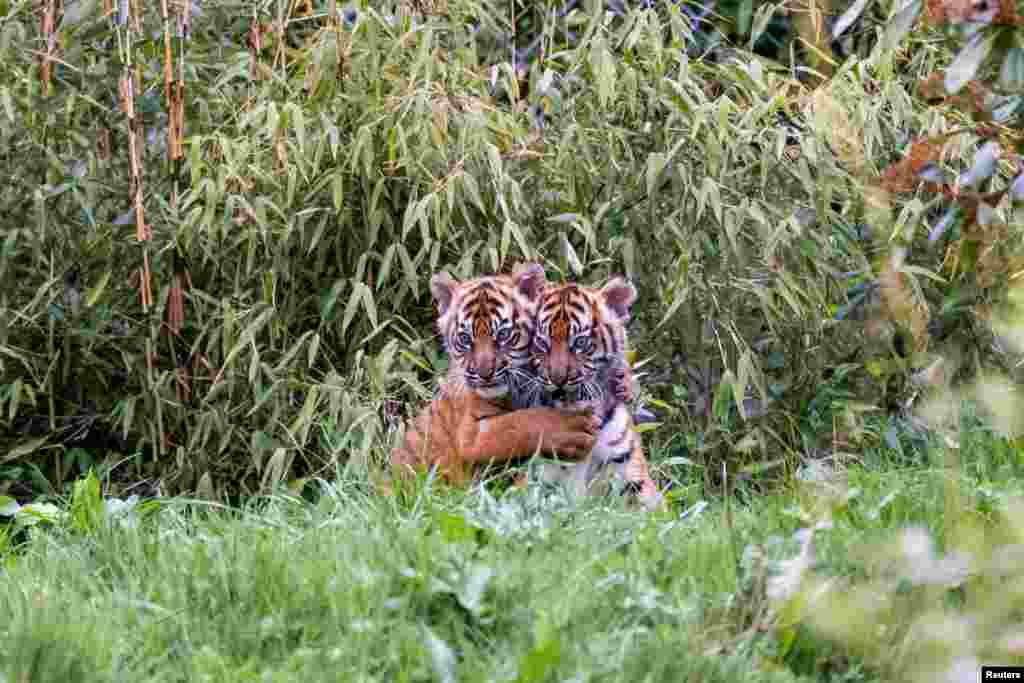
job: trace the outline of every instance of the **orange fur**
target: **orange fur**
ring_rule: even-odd
[[[551,408],[530,408],[511,411],[470,391],[443,393],[417,416],[391,454],[391,463],[405,476],[436,465],[439,476],[454,485],[467,485],[480,467],[528,457],[539,451],[550,451],[567,458],[582,459],[592,450],[597,424],[590,413],[570,414]]]

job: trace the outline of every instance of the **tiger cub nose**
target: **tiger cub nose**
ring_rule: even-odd
[[[549,371],[548,376],[551,383],[558,387],[564,387],[568,380],[569,373],[567,368],[551,368]]]
[[[496,364],[493,362],[479,362],[473,365],[476,373],[481,379],[487,380],[492,378],[495,374]]]

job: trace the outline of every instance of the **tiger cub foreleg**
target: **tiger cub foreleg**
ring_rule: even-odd
[[[469,393],[456,396],[443,395],[436,399],[407,425],[391,455],[391,463],[399,477],[412,478],[420,471],[435,467],[439,476],[453,485],[465,486],[482,466],[499,464],[543,452],[571,460],[581,460],[591,453],[601,422],[590,410],[569,412],[547,407],[530,408],[508,412],[488,401]]]
[[[572,460],[582,460],[591,451],[601,424],[600,417],[587,407],[578,410],[566,411],[548,407],[537,407],[501,412],[482,402],[475,409],[467,412],[459,425],[455,444],[462,462],[474,465],[503,462],[528,457],[538,452],[553,454]]]

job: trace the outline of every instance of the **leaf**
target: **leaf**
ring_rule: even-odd
[[[263,475],[261,479],[261,489],[269,491],[278,488],[283,481],[285,481],[285,476],[289,468],[291,460],[285,448],[276,448],[273,454],[267,461],[263,471]]]
[[[993,37],[984,31],[978,31],[968,39],[967,43],[964,47],[956,56],[945,73],[944,83],[947,93],[954,94],[960,91],[966,83],[975,76],[981,65],[990,53],[993,43]]]
[[[46,435],[25,441],[9,451],[0,458],[0,462],[8,462],[31,454],[38,450],[49,440],[50,436]]]
[[[1008,91],[1015,92],[1024,89],[1024,48],[1018,47],[1012,47],[1006,53],[1004,61],[1001,67],[998,82],[1000,87]]]
[[[731,370],[727,370],[723,375],[717,388],[714,393],[712,409],[712,413],[716,419],[723,421],[727,419],[729,415],[730,408],[734,401],[737,403],[742,403],[742,390],[736,386],[735,378]]]
[[[896,49],[905,36],[909,33],[922,9],[922,0],[914,0],[901,10],[890,20],[880,41],[877,49],[883,52],[891,52]]]
[[[980,202],[977,207],[976,218],[977,223],[981,226],[987,226],[991,224],[994,218],[994,207],[986,202]]]
[[[776,10],[779,9],[779,5],[774,3],[765,3],[756,11],[750,32],[750,38],[748,42],[748,50],[753,52],[755,45],[769,25],[773,17]],[[751,65],[756,63],[760,66],[759,60],[752,60]]]
[[[740,35],[745,35],[750,31],[753,20],[753,0],[740,0],[736,15],[736,20],[737,30]]]
[[[12,123],[17,122],[13,99],[8,88],[0,88],[0,103],[2,103],[3,109]]]
[[[7,517],[14,516],[20,508],[20,506],[14,498],[7,496],[0,496],[0,516],[5,516]]]
[[[86,299],[86,307],[90,308],[94,306],[96,302],[104,292],[111,276],[112,271],[108,270],[101,277],[100,281],[88,291]]]
[[[459,180],[466,192],[468,192],[473,202],[479,210],[483,213],[487,211],[480,192],[478,184],[472,174],[465,173],[459,176]]]
[[[976,153],[973,166],[958,177],[958,183],[962,188],[971,187],[991,177],[995,170],[996,164],[1001,152],[1001,145],[995,141],[989,141]]]
[[[10,386],[8,401],[8,420],[13,421],[17,415],[21,402],[21,398],[24,385],[20,378],[14,381]]]
[[[661,153],[651,153],[648,157],[646,171],[646,182],[647,198],[653,199],[658,180],[667,163],[667,159],[665,155]]]
[[[843,35],[846,31],[859,17],[873,0],[856,0],[833,25],[832,34],[833,39],[836,39]]]
[[[900,267],[901,272],[909,273],[926,277],[934,281],[945,284],[946,280],[932,271],[922,267],[908,264],[905,264]]]
[[[268,307],[258,315],[256,319],[248,325],[238,339],[235,345],[226,356],[222,367],[218,375],[218,380],[225,370],[246,345],[255,340],[255,336],[267,323],[274,314],[275,309]]]
[[[596,41],[591,56],[592,65],[595,69],[595,73],[598,99],[602,107],[608,107],[615,96],[617,72],[614,59],[603,41]]]
[[[401,350],[398,355],[405,360],[413,364],[428,374],[433,374],[436,370],[424,359],[406,350]]]
[[[531,683],[545,681],[561,661],[561,643],[557,631],[551,630],[550,636],[542,639],[538,637],[538,642],[523,658],[520,662],[517,683]]]
[[[1013,181],[1009,190],[1009,194],[1012,200],[1019,200],[1024,199],[1024,173],[1020,173]]]
[[[322,322],[328,322],[332,317],[332,313],[341,291],[348,282],[344,279],[337,279],[334,283],[329,291],[321,297],[319,306],[320,312],[320,317]]]
[[[675,295],[674,299],[654,329],[659,329],[669,321],[683,304],[687,302],[689,292],[688,288],[683,288],[681,292]]]
[[[403,278],[405,283],[413,293],[413,297],[418,297],[419,286],[421,281],[416,265],[413,261],[404,245],[399,243],[397,250],[403,269]]]
[[[506,228],[515,240],[522,254],[527,255],[531,254],[530,242],[526,237],[517,223],[511,220],[506,222]]]
[[[475,616],[480,616],[484,610],[483,603],[487,587],[491,578],[494,574],[494,570],[485,565],[476,565],[456,591],[456,599],[462,607]]]
[[[992,110],[992,121],[1000,124],[1004,123],[1017,113],[1024,99],[1019,96],[1005,98],[1001,103]]]
[[[574,248],[570,242],[565,232],[560,232],[560,251],[562,257],[576,276],[579,276],[583,271],[583,266]]]
[[[290,124],[298,145],[300,151],[305,152],[306,142],[306,124],[304,118],[302,107],[294,102],[289,102],[284,108],[282,113],[288,116],[282,116],[287,124]]]
[[[376,303],[372,291],[363,283],[362,290],[363,306],[369,318],[371,327],[376,329],[378,326],[378,319]]]
[[[321,340],[321,336],[319,332],[315,332],[311,338],[307,354],[307,364],[309,368],[313,367],[317,357]]]
[[[100,488],[100,484],[91,467],[86,476],[74,482],[70,506],[71,518],[76,527],[83,532],[95,531],[102,522],[105,510]]]
[[[16,520],[22,524],[33,525],[39,522],[55,523],[65,516],[64,512],[54,504],[44,503],[31,503],[20,507],[15,516]]]
[[[314,330],[309,330],[300,336],[284,354],[274,366],[273,371],[276,375],[285,372],[290,367],[293,360],[302,346],[309,337],[314,334]]]
[[[442,683],[452,683],[456,680],[455,671],[456,660],[454,652],[446,642],[436,636],[430,628],[424,625],[422,627],[426,646],[430,654],[431,662],[435,674]]]
[[[542,95],[546,93],[553,81],[555,75],[553,70],[549,68],[544,70],[544,72],[536,88],[536,94]]]
[[[301,447],[305,447],[308,440],[308,433],[310,428],[313,424],[314,412],[319,404],[320,386],[315,384],[308,388],[303,406],[299,413],[289,426],[289,433],[293,434],[296,441]],[[276,483],[280,483],[283,479],[279,477]]]
[[[890,425],[885,431],[883,436],[886,443],[892,450],[900,450],[900,446],[898,434],[895,425]]]
[[[360,303],[364,301],[363,289],[368,289],[365,284],[358,282],[354,282],[346,307],[343,318],[341,333],[344,336],[354,317],[358,309]]]
[[[946,231],[953,223],[959,214],[959,204],[952,204],[947,210],[941,219],[929,233],[928,239],[930,243],[936,243]]]
[[[115,218],[112,222],[113,225],[134,225],[136,221],[135,216],[135,208],[133,208]]]

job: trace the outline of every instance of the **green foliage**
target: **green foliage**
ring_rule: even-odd
[[[51,523],[33,525],[15,548],[0,548],[0,611],[0,676],[38,681],[134,679],[161,680],[247,680],[257,673],[279,679],[351,680],[361,675],[398,680],[635,680],[639,679],[891,681],[914,656],[914,640],[894,654],[891,639],[880,639],[875,654],[862,646],[871,632],[839,618],[856,608],[849,597],[886,596],[876,617],[905,634],[899,618],[929,613],[936,602],[924,592],[949,593],[945,617],[950,623],[983,613],[972,639],[994,658],[1005,634],[990,620],[997,588],[1007,617],[1015,613],[1006,596],[1016,595],[1015,554],[981,555],[982,566],[1010,570],[1008,583],[988,583],[995,574],[971,575],[966,602],[940,584],[906,589],[900,579],[926,576],[927,563],[952,552],[948,543],[910,565],[900,563],[901,554],[872,550],[880,538],[907,525],[942,539],[955,528],[978,547],[1016,545],[1011,496],[1020,494],[1024,463],[1009,443],[972,415],[962,423],[963,459],[978,465],[962,473],[962,484],[980,494],[965,498],[955,517],[947,514],[946,472],[928,459],[945,455],[934,447],[910,467],[885,444],[864,453],[868,465],[844,468],[815,460],[799,471],[800,487],[730,504],[694,481],[684,515],[637,516],[613,501],[579,504],[539,487],[502,495],[442,495],[421,486],[404,501],[362,493],[358,477],[315,483],[315,501],[285,496],[252,499],[239,509],[180,499],[144,515],[139,507],[120,509],[117,524],[84,527],[76,521],[75,508],[95,499],[95,479],[76,481],[77,497],[61,502]],[[46,656],[60,642],[60,655]]]
[[[96,530],[103,517],[103,502],[100,489],[100,483],[91,469],[85,478],[75,482],[70,505],[70,511],[72,522],[79,530],[86,532]]]
[[[783,635],[791,645],[799,630],[809,625],[814,635],[859,656],[889,680],[968,680],[987,662],[1022,664],[1024,657],[1020,627],[1021,598],[1020,553],[1022,537],[1019,485],[997,493],[970,474],[1019,480],[1020,388],[986,356],[971,369],[981,370],[971,384],[952,389],[944,365],[953,354],[947,342],[945,353],[917,376],[927,393],[919,413],[942,438],[942,448],[934,452],[937,477],[927,495],[941,501],[942,519],[926,528],[914,525],[857,548],[862,567],[855,576],[839,576],[814,568],[816,530],[833,527],[836,507],[842,508],[851,494],[834,481],[814,492],[825,502],[805,517],[800,550],[776,595],[783,601]],[[1021,353],[1022,287],[1014,281],[1020,272],[1019,189],[1024,180],[1020,162],[1020,109],[1024,99],[1024,84],[1017,76],[1016,42],[1021,34],[1015,1],[983,6],[941,0],[907,2],[890,21],[883,46],[892,49],[907,34],[919,14],[961,45],[944,70],[921,79],[920,94],[942,110],[932,130],[912,142],[903,159],[888,167],[871,195],[881,219],[892,205],[902,210],[892,235],[895,244],[889,266],[880,281],[889,316],[909,330],[918,357],[928,348],[928,320],[939,305],[947,325],[979,318],[987,332],[995,332],[1003,359]],[[963,433],[962,397],[970,395],[986,410],[995,431],[1015,438],[979,452],[972,432]],[[973,161],[952,175],[946,165],[948,155],[958,161],[966,150],[973,150]],[[929,243],[945,244],[944,254],[920,252],[924,232]],[[931,228],[922,220],[928,206],[938,221]],[[926,278],[935,283],[925,289],[917,280]],[[991,79],[998,68],[998,85]]]
[[[1019,624],[1021,585],[1019,554],[1024,533],[1020,523],[1022,461],[1019,434],[1022,402],[1018,387],[988,372],[967,388],[976,400],[963,402],[965,392],[932,391],[919,412],[926,425],[935,431],[940,448],[931,449],[932,480],[915,491],[892,489],[870,519],[888,518],[904,527],[898,534],[890,533],[852,547],[851,558],[859,567],[849,576],[814,566],[815,531],[843,524],[863,525],[865,516],[853,514],[849,504],[856,491],[836,471],[811,480],[804,498],[814,502],[803,512],[802,549],[785,577],[785,589],[780,591],[783,636],[790,644],[803,628],[809,641],[821,642],[820,648],[838,647],[858,656],[888,679],[923,681],[939,677],[962,680],[991,660],[1019,665],[1024,659]],[[935,510],[926,525],[898,516],[898,500],[910,495]],[[996,328],[1009,339],[1017,342],[1024,327],[1017,305]],[[1011,290],[1014,305],[1021,301],[1020,285]],[[978,407],[988,415],[984,421],[977,419]],[[1009,486],[991,486],[993,480],[1008,482]],[[1012,436],[992,438],[996,433]]]
[[[386,448],[389,421],[429,396],[428,384],[444,366],[432,339],[427,274],[446,267],[459,276],[499,270],[527,257],[547,263],[550,275],[596,281],[623,270],[637,281],[642,298],[632,339],[662,377],[648,386],[666,414],[649,442],[700,431],[700,457],[710,463],[792,460],[807,446],[793,425],[829,373],[853,362],[854,393],[902,400],[912,368],[891,346],[866,344],[860,327],[881,270],[872,259],[861,170],[923,120],[887,63],[848,63],[815,98],[778,63],[729,50],[704,61],[702,42],[730,39],[754,49],[798,8],[722,4],[714,39],[696,4],[512,3],[500,0],[356,3],[238,1],[217,3],[186,16],[150,2],[129,17],[103,14],[101,3],[76,3],[47,24],[27,0],[4,3],[0,48],[0,164],[12,180],[0,188],[4,232],[0,262],[0,490],[25,498],[57,492],[95,466],[115,486],[144,481],[149,491],[189,491],[213,498],[264,491],[345,470],[365,471]],[[513,42],[541,40],[527,59],[509,49]],[[859,160],[846,152],[858,140]]]

